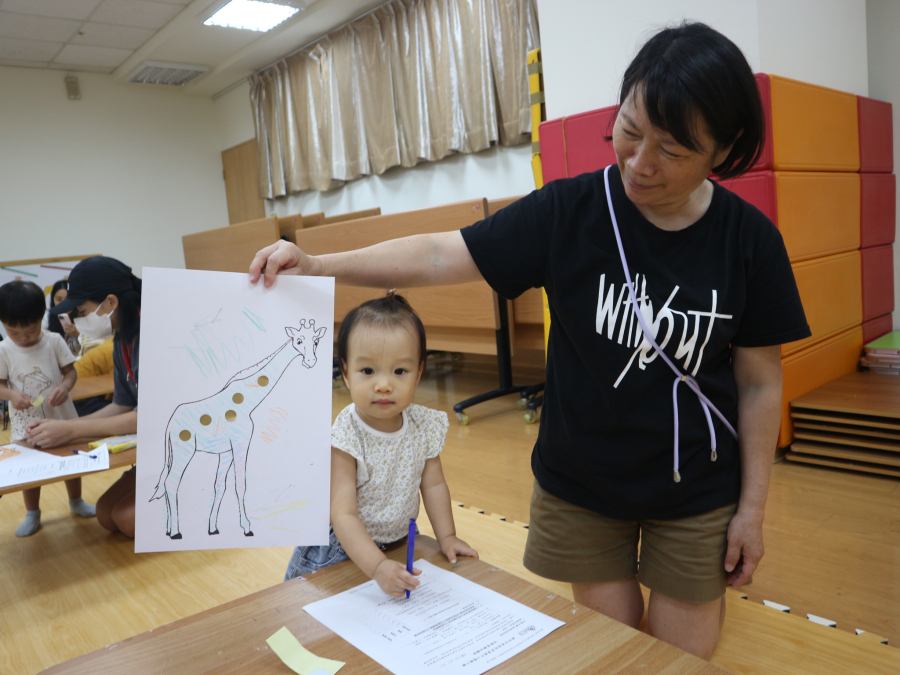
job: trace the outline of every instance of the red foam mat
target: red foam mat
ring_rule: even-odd
[[[722,185],[762,211],[777,227],[778,225],[777,199],[775,173],[771,171],[754,171],[734,179],[720,181]]]
[[[892,314],[889,314],[867,321],[862,324],[864,343],[865,345],[872,341],[889,333],[893,330],[893,321]]]
[[[890,103],[864,97],[858,96],[857,101],[859,125],[860,172],[880,172],[889,173],[893,171],[893,140],[892,107]]]
[[[755,78],[759,91],[763,107],[765,122],[765,141],[762,154],[753,168],[754,171],[763,170],[770,170],[774,168],[774,154],[771,93],[771,82],[768,75],[761,73],[757,73]]]
[[[863,320],[868,321],[892,312],[894,307],[893,248],[892,245],[861,249],[862,279]]]
[[[573,176],[602,169],[611,164],[616,163],[616,156],[611,142],[605,139],[611,135],[617,105],[608,107],[578,114],[565,118],[565,129],[568,175]]]
[[[896,178],[894,174],[876,173],[861,173],[861,202],[860,235],[861,249],[894,243],[896,228]]]
[[[566,148],[564,124],[564,118],[542,122],[539,129],[539,134],[541,154],[541,162],[544,184],[559,178],[564,178],[568,176],[566,165]]]

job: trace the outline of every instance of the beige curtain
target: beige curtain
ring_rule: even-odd
[[[259,155],[259,196],[271,199],[308,189],[329,190],[365,174],[380,174],[393,166],[411,167],[421,161],[435,161],[455,152],[470,153],[486,149],[493,144],[512,145],[530,141],[530,104],[526,60],[527,52],[539,46],[536,0],[391,0],[363,18],[328,35],[313,46],[288,57],[250,79]]]

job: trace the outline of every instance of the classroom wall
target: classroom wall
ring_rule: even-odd
[[[900,4],[895,0],[867,0],[868,65],[869,85],[869,95],[874,98],[891,102],[893,106],[893,131],[895,174],[900,163],[900,68],[900,41],[896,38],[900,32]],[[900,243],[894,243],[894,265],[895,303],[900,301]],[[895,307],[893,328],[900,331],[900,308]],[[900,208],[898,208],[898,222],[900,222]]]
[[[83,100],[67,100],[63,71],[0,67],[0,195],[2,232],[0,260],[39,258],[100,252],[124,260],[140,275],[143,266],[184,267],[181,235],[227,225],[228,221],[217,130],[212,100],[156,87],[116,84],[107,75],[78,73]]]
[[[868,94],[868,76],[866,0],[757,0],[759,27],[759,50],[761,71],[865,96]]]
[[[213,103],[218,130],[219,141],[219,150],[225,150],[247,141],[255,137],[255,129],[252,111],[250,103],[250,88],[249,81],[245,80],[229,91],[215,98]]]
[[[623,71],[643,42],[661,27],[687,19],[705,22],[725,34],[741,48],[753,70],[776,74],[864,95],[868,92],[865,0],[683,0],[675,4],[669,0],[636,0],[626,3],[600,2],[596,0],[537,0],[541,25],[542,55],[548,119],[611,105],[615,102]]]
[[[686,19],[703,21],[727,35],[741,48],[754,70],[759,69],[759,29],[756,0],[682,0],[676,4],[668,0],[633,0],[629,2],[599,2],[595,0],[537,0],[539,12],[547,118],[552,119],[606,106],[615,103],[624,70],[643,43],[660,28]]]

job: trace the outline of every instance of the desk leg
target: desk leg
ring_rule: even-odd
[[[507,301],[501,298],[498,304],[498,312],[500,320],[500,327],[496,332],[499,384],[499,388],[472,397],[454,405],[453,409],[460,425],[468,425],[469,419],[464,410],[477,404],[505,396],[515,394],[520,394],[519,408],[523,409],[533,401],[536,394],[543,390],[545,384],[529,385],[513,385],[511,354],[511,344],[507,306]],[[534,418],[531,408],[526,415],[526,421],[533,422]],[[532,413],[532,419],[528,420],[528,413]]]

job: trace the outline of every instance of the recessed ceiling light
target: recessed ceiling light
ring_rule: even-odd
[[[206,20],[203,25],[217,26],[250,30],[260,32],[267,32],[297,13],[299,9],[270,2],[264,2],[256,0],[232,0]]]

